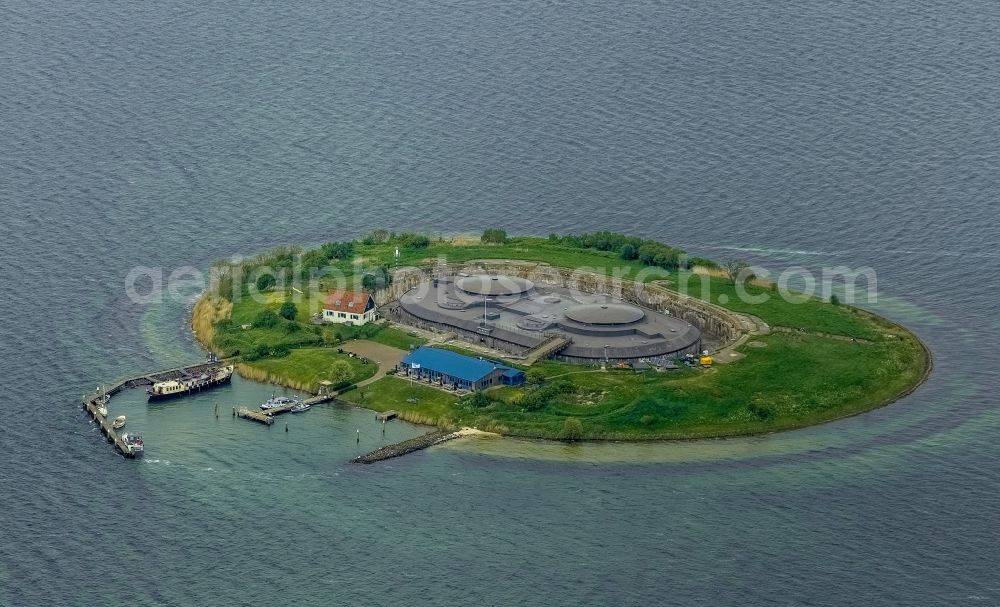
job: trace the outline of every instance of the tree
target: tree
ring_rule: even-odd
[[[350,382],[354,376],[354,372],[351,366],[346,360],[338,359],[333,362],[330,369],[330,380],[335,386],[338,385]]]
[[[633,245],[629,243],[625,243],[622,247],[620,251],[620,255],[622,259],[627,260],[633,260],[638,258],[638,249]]]
[[[488,228],[483,231],[480,242],[492,244],[503,244],[507,242],[508,236],[505,230],[501,228]]]
[[[581,422],[578,418],[572,417],[567,417],[564,424],[563,436],[565,440],[572,441],[580,440],[583,434],[583,427]]]
[[[732,259],[725,262],[724,267],[727,274],[731,282],[735,284],[752,276],[749,271],[750,266],[746,261]]]
[[[297,314],[297,308],[294,303],[289,301],[283,303],[279,311],[279,315],[284,318],[288,320],[295,321]]]
[[[276,279],[274,275],[267,273],[269,274],[261,274],[256,281],[256,287],[259,292],[263,292],[268,290],[272,288],[276,285]]]
[[[392,283],[392,276],[387,267],[381,267],[373,271],[365,274],[362,278],[362,288],[368,291],[374,291],[386,288]]]

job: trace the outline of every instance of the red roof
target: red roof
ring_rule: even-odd
[[[325,302],[324,310],[330,310],[340,312],[347,312],[361,314],[366,308],[371,295],[364,291],[331,291],[328,295]]]

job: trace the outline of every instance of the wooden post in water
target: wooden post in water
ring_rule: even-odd
[[[360,444],[360,429],[357,429],[357,431],[356,438],[357,436],[356,443],[359,444]]]

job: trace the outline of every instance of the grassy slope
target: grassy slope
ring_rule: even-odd
[[[908,332],[881,318],[848,306],[835,306],[815,299],[795,304],[784,301],[775,290],[756,286],[746,288],[751,295],[769,295],[766,303],[742,303],[733,286],[724,278],[665,272],[650,277],[687,293],[723,305],[735,311],[757,315],[772,326],[793,328],[803,333],[779,332],[755,339],[767,347],[743,346],[744,360],[707,370],[685,370],[672,373],[578,373],[579,366],[544,361],[533,367],[549,377],[568,373],[575,390],[552,399],[537,411],[523,411],[517,403],[522,391],[508,388],[490,390],[497,402],[483,408],[474,408],[441,391],[390,377],[364,388],[364,401],[357,390],[344,396],[376,410],[397,409],[413,422],[475,425],[526,436],[559,438],[567,416],[582,420],[585,437],[629,439],[675,438],[745,434],[806,426],[866,410],[888,402],[920,381],[929,362],[923,346]],[[512,258],[546,262],[564,267],[584,267],[600,272],[618,267],[618,275],[629,278],[644,268],[638,262],[625,262],[612,253],[554,245],[542,238],[521,237],[504,246],[437,242],[422,251],[401,251],[400,265],[421,264],[444,255],[449,262],[494,258]],[[238,330],[239,323],[251,322],[263,308],[277,310],[285,296],[280,293],[262,305],[247,298],[233,305],[232,318],[237,328],[224,333],[219,340],[242,349],[257,343],[280,345],[312,344],[365,336],[348,327],[323,327],[318,336],[308,324],[301,332],[289,333],[285,328]],[[357,253],[368,265],[393,264],[394,245],[357,246]],[[383,329],[367,338],[405,349],[422,341],[397,330]],[[275,363],[274,372],[296,373],[294,364]],[[299,302],[299,319],[308,319],[311,303]],[[831,336],[861,338],[861,342]]]
[[[441,390],[416,383],[397,377],[387,376],[367,386],[344,393],[341,398],[349,402],[378,411],[395,410],[401,412],[403,418],[412,422],[433,425],[440,423],[448,423],[454,415],[454,407],[458,399],[454,395]]]
[[[245,368],[241,369],[241,373],[254,379],[287,385],[302,390],[314,392],[318,391],[320,381],[331,380],[329,372],[335,360],[345,360],[350,364],[353,374],[351,381],[356,382],[369,378],[376,373],[378,367],[374,363],[364,364],[357,358],[352,358],[344,354],[339,354],[333,348],[302,348],[294,350],[284,357],[262,359],[242,364]]]

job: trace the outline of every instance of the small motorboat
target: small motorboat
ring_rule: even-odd
[[[142,454],[144,450],[144,445],[141,436],[125,433],[122,437],[123,441],[129,446],[134,454]]]
[[[98,406],[98,413],[102,416],[107,417],[107,404],[109,403],[111,396],[103,392],[103,389],[101,389],[101,394],[94,399],[94,403]]]
[[[112,424],[112,428],[117,429],[123,428],[126,424],[126,417],[123,415],[116,417]]]
[[[306,411],[311,408],[311,405],[304,402],[299,402],[290,409],[290,413],[298,413]]]

